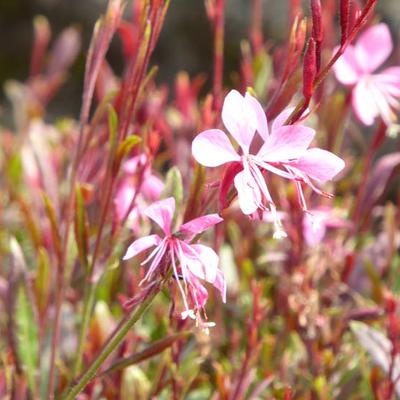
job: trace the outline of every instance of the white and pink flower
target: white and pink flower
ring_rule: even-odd
[[[222,221],[221,217],[216,214],[205,215],[183,224],[177,232],[172,233],[172,222],[175,211],[175,198],[167,198],[151,205],[143,213],[156,223],[164,232],[164,238],[156,234],[143,237],[133,242],[128,248],[123,258],[127,260],[154,246],[154,249],[141,265],[150,264],[149,268],[142,282],[151,281],[160,266],[162,260],[166,259],[171,263],[173,270],[173,275],[180,291],[185,309],[182,313],[183,320],[189,317],[196,320],[204,329],[213,324],[203,321],[199,313],[205,306],[208,296],[206,288],[202,285],[201,281],[209,282],[220,291],[223,301],[226,302],[226,283],[222,272],[218,267],[219,257],[210,247],[200,244],[190,244],[195,236],[199,234]]]
[[[259,102],[247,92],[245,96],[233,89],[225,98],[222,113],[222,119],[225,126],[242,149],[240,153],[235,150],[228,137],[222,130],[216,129],[207,130],[199,134],[192,143],[192,150],[194,158],[201,164],[208,167],[214,167],[233,162],[240,163],[242,168],[234,177],[234,184],[238,194],[240,208],[244,214],[249,215],[259,210],[272,212],[275,230],[274,238],[286,237],[281,222],[264,177],[263,172],[271,172],[280,176],[295,181],[302,207],[306,210],[306,206],[301,186],[301,182],[308,184],[318,193],[325,194],[310,181],[314,179],[321,182],[328,181],[344,168],[344,163],[342,159],[327,151],[316,148],[308,149],[315,135],[315,130],[299,124],[285,126],[285,122],[291,113],[292,109],[284,110],[274,121],[269,129],[266,116]],[[263,140],[263,144],[259,150],[254,152],[250,150],[256,130]]]
[[[388,58],[393,50],[393,45],[389,29],[386,24],[380,23],[365,30],[360,36],[355,45],[349,45],[344,53],[334,65],[334,70],[338,81],[345,85],[352,86],[352,104],[354,112],[362,123],[368,126],[373,124],[376,119],[379,115],[388,127],[396,120],[395,112],[400,109],[400,66],[386,68],[380,72],[375,72]]]

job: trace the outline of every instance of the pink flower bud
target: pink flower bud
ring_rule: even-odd
[[[341,46],[342,44],[343,46],[347,39],[348,35],[350,15],[350,0],[341,0],[340,3],[340,15],[341,37]]]
[[[313,94],[314,88],[314,80],[317,72],[316,57],[316,44],[314,39],[310,37],[304,58],[303,71],[303,94],[305,99],[309,100]]]

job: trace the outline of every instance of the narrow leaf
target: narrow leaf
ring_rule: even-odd
[[[36,371],[38,371],[38,335],[36,323],[34,317],[31,303],[28,298],[24,285],[19,285],[17,299],[15,320],[16,320],[17,353],[21,367],[26,375],[29,387],[32,393],[33,394],[37,393],[36,382]]]
[[[61,259],[62,248],[61,245],[61,239],[59,225],[58,221],[53,204],[49,198],[46,193],[42,192],[41,194],[47,216],[50,222],[52,235],[53,243],[58,259]]]
[[[38,261],[37,266],[36,273],[33,284],[33,288],[36,298],[37,305],[40,316],[41,314],[42,316],[47,306],[50,294],[50,264],[49,257],[45,248],[41,247],[38,253]]]
[[[162,352],[166,349],[170,347],[175,341],[189,337],[191,334],[191,332],[182,332],[157,341],[142,351],[134,354],[132,356],[118,359],[113,365],[101,373],[100,375],[105,375],[119,370],[138,363],[148,359],[157,355]]]
[[[81,185],[76,185],[76,200],[75,205],[76,209],[75,216],[75,224],[74,228],[79,258],[81,264],[86,272],[88,269],[88,244],[89,238],[88,227],[88,223],[86,214],[84,198]]]
[[[179,210],[181,206],[183,199],[183,186],[182,177],[180,172],[178,168],[174,165],[168,172],[166,176],[166,181],[164,189],[161,195],[161,198],[175,197],[176,209]]]

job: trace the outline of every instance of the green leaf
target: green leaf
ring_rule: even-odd
[[[62,248],[61,245],[61,239],[59,225],[55,210],[53,204],[51,200],[46,193],[42,192],[41,194],[47,216],[50,222],[53,242],[54,246],[58,259],[61,259]]]
[[[80,263],[87,272],[89,267],[88,258],[88,243],[89,239],[88,228],[88,223],[86,213],[84,200],[82,192],[82,188],[79,184],[76,187],[76,203],[75,222],[74,227],[75,235]]]
[[[119,145],[116,153],[116,157],[114,166],[114,170],[118,171],[120,165],[122,161],[130,152],[133,148],[135,146],[141,142],[141,138],[139,136],[135,135],[130,135],[122,141]]]
[[[166,181],[164,189],[161,195],[162,199],[170,197],[174,197],[176,204],[176,210],[179,211],[183,201],[183,186],[182,177],[180,172],[178,168],[174,165],[168,172],[166,176]]]
[[[38,335],[36,322],[34,319],[32,304],[29,300],[24,285],[19,285],[17,297],[15,321],[16,321],[17,354],[17,355],[27,379],[29,388],[34,396],[37,392],[36,381],[36,373],[38,370]]]
[[[37,301],[37,305],[40,315],[44,312],[47,306],[50,294],[50,281],[51,283],[50,274],[50,262],[48,254],[45,248],[41,247],[40,246],[38,254],[38,261],[36,273],[33,286]]]
[[[189,332],[182,332],[157,341],[145,349],[128,357],[119,359],[110,367],[104,371],[101,375],[105,375],[138,363],[148,359],[155,356],[159,354],[172,345],[176,340],[183,339],[188,337],[193,333]]]

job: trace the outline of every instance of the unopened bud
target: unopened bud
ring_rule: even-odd
[[[343,46],[344,44],[347,40],[349,28],[350,12],[350,0],[341,0],[340,3],[340,15],[341,37],[341,45]]]
[[[303,94],[305,99],[309,100],[313,94],[314,88],[314,82],[316,75],[317,71],[316,58],[316,46],[314,38],[309,38],[308,45],[304,56],[303,73]]]

